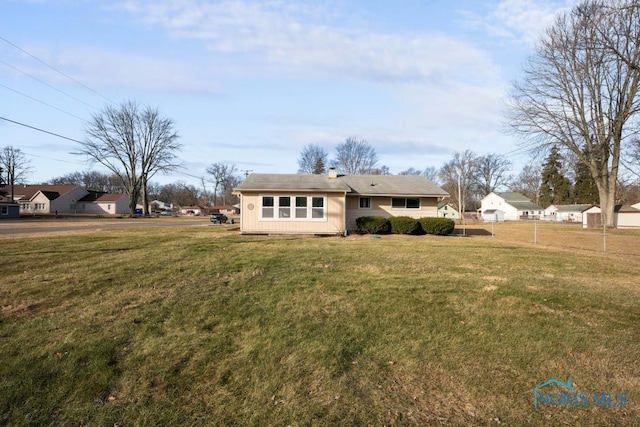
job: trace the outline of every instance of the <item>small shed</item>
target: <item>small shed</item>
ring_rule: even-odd
[[[20,216],[20,207],[18,203],[7,200],[9,199],[4,199],[0,196],[0,219],[18,219]]]
[[[489,209],[482,212],[482,217],[483,221],[488,222],[504,222],[505,218],[505,212],[501,210],[497,209]]]

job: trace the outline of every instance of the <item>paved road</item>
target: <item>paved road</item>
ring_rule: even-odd
[[[33,234],[95,230],[108,229],[123,229],[135,227],[162,227],[185,226],[209,226],[208,217],[185,217],[173,218],[175,217],[161,218],[103,218],[99,219],[75,218],[53,218],[10,220],[4,220],[0,221],[0,235]]]

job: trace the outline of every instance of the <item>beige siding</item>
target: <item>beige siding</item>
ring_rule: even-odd
[[[371,209],[359,209],[359,202],[360,196],[349,196],[347,199],[347,230],[352,231],[357,229],[356,224],[356,219],[365,216],[381,216],[385,217],[406,216],[418,219],[424,217],[437,217],[437,210],[438,198],[434,197],[425,197],[421,198],[420,209],[399,209],[391,207],[391,201],[392,197],[388,196],[380,197],[371,197]]]
[[[344,193],[316,193],[306,192],[297,194],[291,193],[284,194],[260,192],[241,192],[241,232],[249,234],[341,234],[345,232],[344,211]],[[286,220],[272,219],[261,219],[261,198],[263,196],[277,196],[281,195],[292,196],[324,196],[326,200],[326,214],[323,220],[300,220],[290,219]]]

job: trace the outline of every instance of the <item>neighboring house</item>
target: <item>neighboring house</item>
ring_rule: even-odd
[[[117,214],[128,213],[128,196],[121,194],[114,194],[98,192],[91,192],[77,185],[15,185],[14,190],[14,200],[20,205],[20,215],[70,214],[78,214],[82,213],[93,214]],[[0,189],[10,195],[11,188],[7,186]],[[101,197],[107,196],[103,203],[96,201]],[[123,198],[127,200],[125,208],[123,208]],[[108,207],[111,200],[114,208]],[[113,202],[117,199],[117,203]]]
[[[19,219],[19,203],[13,202],[7,197],[0,195],[0,220],[5,219]]]
[[[149,203],[149,208],[150,212],[156,213],[167,212],[172,212],[173,210],[173,204],[158,200],[154,200]]]
[[[499,193],[493,192],[485,196],[481,201],[481,215],[484,219],[486,212],[490,219],[498,212],[491,212],[487,213],[487,211],[494,211],[498,210],[502,212],[504,221],[512,220],[529,219],[539,219],[543,217],[544,213],[544,209],[534,203],[524,195],[514,192],[503,192]]]
[[[568,205],[551,205],[544,210],[544,217],[546,220],[562,222],[569,222],[582,223],[583,219],[582,212],[592,206],[591,204],[572,204]]]
[[[442,203],[438,203],[438,208],[437,215],[438,217],[449,218],[455,220],[461,219],[459,213],[453,206],[448,203],[440,202]]]
[[[180,208],[180,214],[187,215],[200,216],[203,212],[204,208],[199,206],[186,206]]]
[[[344,234],[357,229],[355,219],[366,216],[408,216],[416,218],[437,216],[437,204],[449,194],[423,176],[375,175],[338,175],[332,167],[327,175],[277,174],[251,174],[234,191],[240,198],[240,228],[242,233],[249,234]]]
[[[126,194],[107,193],[91,191],[77,202],[77,213],[84,214],[115,214],[130,213],[129,202],[129,198]]]
[[[640,209],[636,208],[637,204],[631,206],[627,205],[616,205],[614,209],[614,225],[618,228],[640,228]],[[593,205],[584,211],[583,212],[583,228],[598,228],[602,227],[601,210],[599,206]]]
[[[217,212],[223,214],[230,216],[235,216],[239,215],[240,211],[240,209],[239,205],[224,205],[222,206],[215,206],[212,210]]]
[[[548,221],[558,221],[557,216],[558,206],[552,204],[545,208],[544,213],[544,219]]]

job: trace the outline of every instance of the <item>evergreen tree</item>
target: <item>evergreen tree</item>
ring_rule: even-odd
[[[571,195],[572,185],[569,179],[564,176],[562,172],[562,167],[563,157],[555,144],[551,149],[548,157],[543,165],[542,177],[539,194],[540,196],[540,206],[546,207],[552,204],[566,204],[571,202]]]
[[[574,203],[583,204],[594,204],[598,203],[599,197],[599,193],[596,185],[588,166],[583,162],[579,161],[575,164]]]

